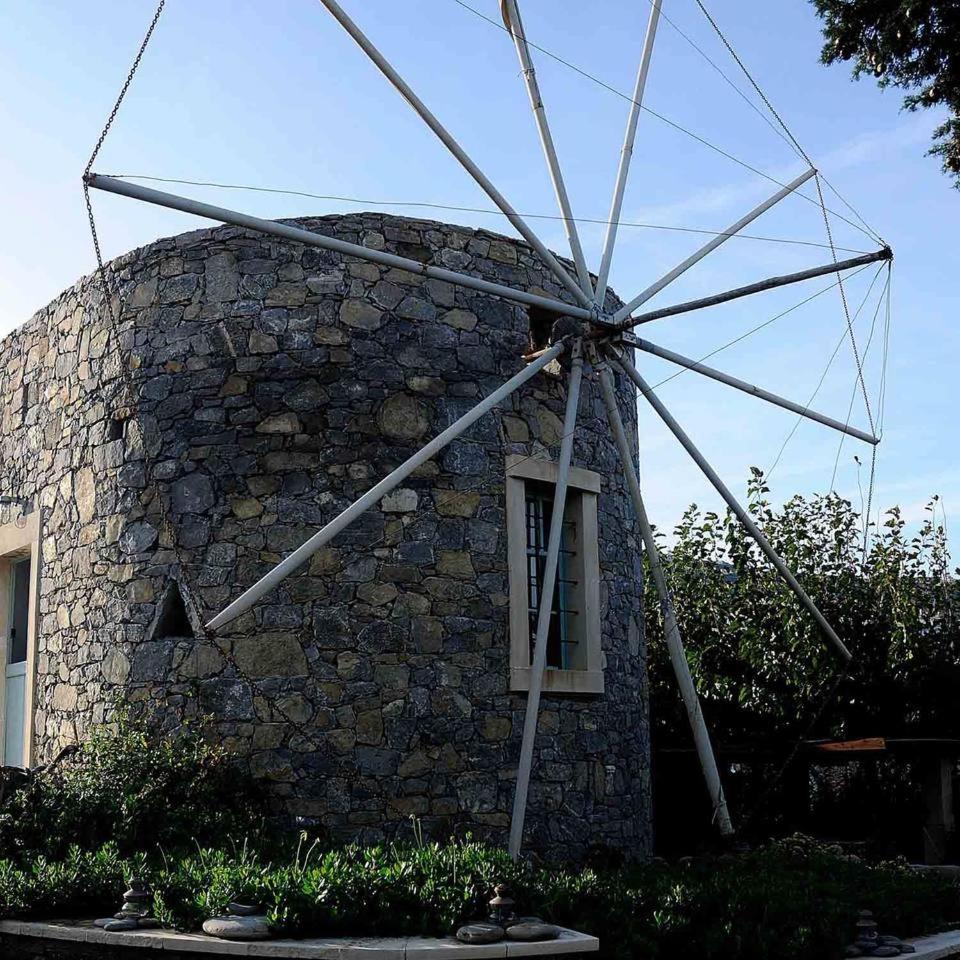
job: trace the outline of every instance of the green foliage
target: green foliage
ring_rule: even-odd
[[[162,892],[158,900],[158,916],[166,923],[182,929],[192,928],[236,898],[263,905],[276,929],[295,935],[408,934],[439,935],[449,933],[462,921],[482,915],[493,885],[502,880],[525,901],[534,885],[529,867],[514,864],[504,850],[468,842],[460,844],[351,846],[323,851],[316,845],[298,848],[282,865],[272,865],[246,847],[236,853],[202,850],[154,876],[154,885]]]
[[[193,930],[233,899],[264,904],[277,932],[293,936],[382,935],[448,935],[460,922],[483,916],[493,884],[505,881],[522,911],[600,936],[604,956],[621,960],[691,955],[710,960],[806,960],[813,955],[838,956],[852,936],[858,909],[873,909],[884,930],[907,936],[940,929],[958,919],[958,887],[943,878],[920,877],[900,863],[868,864],[800,837],[749,854],[670,865],[656,863],[599,870],[514,864],[503,850],[475,843],[356,846],[325,852],[303,846],[286,852],[279,866],[246,846],[231,850],[202,849],[184,857],[133,861],[121,857],[113,844],[89,854],[73,849],[61,863],[39,858],[28,868],[0,861],[0,916],[39,917],[101,914],[116,908],[125,877],[134,871],[147,878],[155,891],[155,913],[167,925]]]
[[[121,854],[163,847],[169,850],[214,841],[229,830],[241,834],[257,828],[260,807],[251,782],[237,771],[223,750],[206,742],[199,728],[186,724],[173,732],[154,730],[120,710],[112,726],[100,728],[72,759],[50,771],[33,775],[22,788],[9,795],[0,809],[0,857],[23,859],[40,854],[59,859],[74,845],[89,850],[113,841]]]
[[[941,157],[944,171],[953,177],[960,189],[960,5],[954,0],[812,0],[822,20],[825,43],[822,53],[822,62],[852,61],[854,77],[872,73],[883,88],[890,85],[913,91],[905,97],[904,104],[910,111],[922,107],[943,106],[949,111],[948,119],[934,130],[934,144],[929,153]]]
[[[62,859],[53,861],[40,854],[27,865],[19,865],[12,860],[0,859],[0,917],[20,916],[49,917],[81,915],[89,911],[101,916],[104,910],[116,911],[126,877],[144,868],[144,858],[122,859],[115,844],[107,844],[95,851],[85,851],[73,846]]]
[[[955,708],[955,692],[960,682],[960,591],[952,578],[944,529],[934,521],[934,500],[917,535],[908,538],[899,509],[890,510],[864,556],[861,521],[849,502],[834,494],[792,498],[779,511],[772,508],[762,473],[755,469],[749,485],[749,510],[855,656],[851,674],[835,694],[816,734],[822,736],[960,736],[960,717]],[[841,666],[838,657],[733,516],[704,513],[692,505],[674,531],[675,541],[664,557],[684,640],[712,730],[720,742],[755,742],[766,737],[790,738],[804,731]],[[660,743],[688,741],[687,728],[663,643],[650,642],[653,721]],[[646,602],[648,636],[663,636],[656,593],[647,577]]]

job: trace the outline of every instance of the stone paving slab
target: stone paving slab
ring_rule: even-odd
[[[960,956],[960,931],[954,930],[925,937],[912,939],[907,941],[916,947],[916,953],[908,955],[916,960],[940,960],[946,958]]]
[[[238,943],[220,940],[200,934],[187,934],[164,930],[111,933],[87,924],[52,922],[0,921],[0,934],[78,942],[214,955],[305,960],[460,960],[503,960],[507,958],[556,956],[562,954],[586,953],[599,951],[599,939],[563,927],[557,940],[526,943],[505,941],[490,945],[463,944],[452,938],[399,937],[395,938],[329,938]],[[930,955],[930,960],[949,954]],[[956,942],[960,950],[960,933]]]

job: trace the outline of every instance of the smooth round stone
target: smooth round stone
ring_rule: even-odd
[[[92,924],[96,927],[101,928],[105,927],[106,924],[115,920],[115,917],[109,917],[105,918],[99,918],[94,920]]]
[[[103,929],[108,932],[119,932],[130,931],[138,929],[138,925],[136,920],[128,919],[112,919],[103,925]]]
[[[460,942],[471,944],[486,944],[500,942],[504,937],[504,929],[498,925],[486,923],[473,923],[464,925],[457,930],[456,937]]]
[[[913,944],[901,943],[900,948],[901,954],[911,954],[916,952],[916,948]]]
[[[138,929],[156,929],[161,926],[160,922],[156,918],[150,917],[142,917],[137,920]]]
[[[251,916],[261,914],[262,908],[257,905],[248,905],[232,902],[227,905],[227,914],[234,916]]]
[[[207,934],[221,939],[237,941],[247,941],[264,940],[270,938],[270,930],[265,916],[223,916],[211,918],[205,921],[202,926],[203,932]]]
[[[551,924],[540,922],[521,922],[508,928],[506,935],[508,939],[525,942],[550,940],[558,938],[559,928]]]
[[[872,956],[877,957],[892,957],[899,956],[901,951],[899,947],[891,945],[880,945],[875,948],[872,953]]]

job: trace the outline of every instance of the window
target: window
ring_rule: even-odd
[[[592,694],[603,693],[602,659],[599,614],[599,575],[597,529],[597,495],[601,486],[598,474],[571,467],[557,579],[552,604],[543,691],[557,693]],[[552,511],[557,464],[511,454],[507,459],[507,508],[510,597],[511,690],[528,690]]]

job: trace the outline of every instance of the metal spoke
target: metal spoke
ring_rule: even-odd
[[[629,336],[624,341],[630,346],[650,354],[672,362],[698,373],[803,416],[868,443],[876,445],[880,442],[878,438],[838,420],[812,410],[808,407],[794,402],[673,351],[634,336]]]
[[[638,307],[650,299],[683,273],[721,245],[781,200],[788,196],[815,175],[816,171],[811,168],[781,189],[679,264],[615,313],[612,321],[619,323],[624,320]]]
[[[389,493],[420,466],[464,432],[483,415],[495,407],[567,349],[566,343],[562,341],[557,343],[413,455],[282,561],[207,624],[207,629],[214,630],[240,616],[302,565],[315,553],[362,514]]]
[[[618,228],[627,178],[631,161],[640,111],[661,8],[661,0],[651,0],[651,9],[621,152],[598,276],[596,302],[602,306],[605,298],[609,274]]]
[[[872,253],[786,275],[773,277],[718,294],[666,307],[630,318],[617,325],[618,329],[625,330],[656,320],[717,305],[767,290],[867,265],[877,261],[892,260],[892,252],[888,246]]]
[[[590,308],[593,300],[586,295],[577,282],[547,248],[494,185],[467,154],[457,141],[424,104],[370,40],[350,18],[335,0],[319,0],[327,9],[441,141],[505,215],[514,227],[534,249],[543,262],[584,308]]]
[[[536,634],[525,713],[521,750],[509,837],[509,854],[516,860],[521,848],[544,672],[546,664],[554,592],[563,534],[565,508],[569,474],[572,457],[582,371],[581,345],[579,341],[574,344],[568,390],[558,471],[550,523],[547,552],[541,585]]]
[[[366,260],[380,265],[397,268],[422,276],[439,279],[524,304],[536,306],[558,313],[589,320],[593,315],[590,310],[566,304],[559,300],[530,293],[461,273],[429,265],[404,257],[350,243],[280,222],[267,220],[98,174],[89,174],[85,180],[89,187],[140,200],[227,224],[248,228],[256,231]]]
[[[521,67],[525,84],[534,114],[541,143],[581,287],[585,294],[592,299],[594,295],[593,286],[582,248],[544,106],[518,6],[517,0],[503,0],[502,7],[505,24],[513,37]]]
[[[658,595],[664,624],[665,638],[673,670],[679,687],[693,735],[696,749],[720,831],[725,836],[733,835],[734,830],[725,798],[712,745],[694,682],[691,675],[678,626],[673,602],[662,567],[659,551],[644,505],[630,447],[619,411],[610,370],[606,363],[601,363],[598,368],[601,391],[607,410],[609,424],[618,448],[622,467],[635,508],[648,561]]]
[[[736,499],[672,415],[632,364],[624,357],[614,357],[617,363],[637,386],[641,392],[737,517],[771,563],[816,622],[825,636],[835,646],[846,663],[852,659],[852,655],[770,543],[749,514]]]

